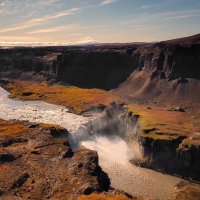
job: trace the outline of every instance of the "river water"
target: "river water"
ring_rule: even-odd
[[[9,94],[10,93],[0,87],[0,118],[8,120],[9,119],[26,120],[32,122],[51,124],[53,124],[61,126],[65,128],[70,132],[76,132],[77,130],[81,125],[90,121],[94,118],[90,117],[86,117],[68,112],[68,109],[63,106],[55,105],[51,104],[41,101],[24,101],[16,100],[8,98]]]
[[[81,145],[98,152],[100,165],[105,172],[107,172],[111,180],[111,186],[137,196],[149,196],[163,200],[167,200],[171,195],[175,186],[181,179],[176,177],[167,175],[148,169],[143,168],[130,164],[129,161],[134,156],[134,152],[138,151],[138,147],[133,145],[130,149],[125,141],[117,136],[108,137],[104,136],[94,136],[81,141]],[[38,122],[42,123],[59,125],[65,128],[71,133],[75,134],[79,127],[94,119],[94,117],[86,117],[67,112],[69,111],[65,107],[46,103],[42,101],[23,101],[10,99],[8,98],[9,94],[7,91],[0,87],[0,118],[7,120],[11,119],[24,120],[32,122]]]

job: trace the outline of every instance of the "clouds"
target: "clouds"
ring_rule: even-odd
[[[56,13],[56,14],[49,15],[40,17],[41,18],[36,18],[31,20],[27,22],[26,23],[26,24],[30,23],[31,26],[37,25],[42,23],[57,19],[58,18],[64,17],[67,16],[72,15],[80,11],[80,8],[72,8],[70,9]]]
[[[102,0],[101,3],[101,5],[105,5],[113,3],[117,1],[118,0]]]
[[[76,31],[81,28],[80,27],[78,24],[70,24],[72,25],[57,26],[49,28],[44,29],[40,29],[29,32],[27,33],[30,34],[41,34],[46,33],[44,34],[48,33],[52,33],[64,31],[67,32]]]
[[[11,5],[11,1],[9,0],[1,0],[0,5],[0,7],[5,7]]]
[[[186,18],[196,17],[200,16],[200,9],[194,9],[192,10],[182,10],[180,11],[166,12],[156,14],[162,19],[167,20],[172,20]]]
[[[67,41],[69,43],[89,43],[94,41],[111,42],[119,42],[156,40],[168,38],[170,29],[170,37],[174,37],[179,34],[194,34],[200,31],[199,21],[200,19],[200,1],[196,0],[170,0],[166,1],[152,0],[151,1],[143,0],[138,1],[136,0],[0,0],[0,40],[13,41],[23,41],[27,42],[31,41],[38,42],[36,41],[59,43]]]
[[[0,16],[5,16],[9,14],[9,9],[10,11],[10,13],[14,13],[15,11],[15,10],[14,6],[12,10],[10,10],[10,9],[12,2],[11,0],[3,0],[1,1],[0,2]]]
[[[143,24],[146,22],[160,22],[164,23],[168,20],[173,20],[187,18],[195,17],[199,17],[200,15],[200,9],[195,9],[191,10],[184,10],[178,11],[160,12],[156,12],[150,13],[146,12],[140,13],[136,15],[132,16],[129,18],[125,20],[122,20],[121,24],[125,25],[138,24],[138,22]]]
[[[37,5],[40,9],[42,7],[46,7],[55,6],[57,4],[62,3],[62,0],[40,0],[36,3],[36,7]]]
[[[195,10],[197,9],[193,10],[191,10],[179,11],[166,14],[166,16],[163,16],[163,19],[168,20],[173,20],[187,18],[196,17],[200,16],[200,9]]]
[[[0,10],[4,11],[2,12],[0,12],[0,16],[12,16],[18,13],[29,12],[29,16],[31,16],[32,13],[37,13],[45,9],[55,8],[62,5],[63,4],[63,0],[0,0]]]
[[[62,0],[6,0],[0,1],[0,16],[2,17],[0,22],[0,42],[3,41],[20,42],[20,43],[32,41],[32,42],[43,41],[51,43],[50,41],[56,42],[56,40],[64,40],[68,37],[80,37],[80,33],[77,32],[81,28],[78,23],[66,23],[67,18],[71,16],[75,15],[81,12],[83,8],[81,7],[73,7],[73,4],[71,5]],[[19,13],[15,13],[15,17],[8,16],[16,9]],[[9,21],[10,19],[11,23],[4,23]],[[67,32],[68,36],[65,36]],[[6,24],[2,26],[1,24]]]
[[[61,41],[63,42],[55,41],[41,41],[41,38],[37,37],[14,37],[16,36],[10,37],[2,37],[0,36],[0,46],[50,46],[75,45],[76,45],[95,44],[99,42],[95,40],[92,37],[88,36],[82,37],[84,38],[79,38],[75,41]],[[12,38],[12,41],[11,42],[7,40],[11,40]],[[5,41],[1,41],[2,39]]]
[[[59,12],[60,13],[56,13],[52,15],[48,15],[37,18],[34,18],[30,20],[26,21],[22,23],[9,28],[4,28],[0,29],[0,33],[4,33],[13,31],[17,31],[18,30],[30,28],[34,26],[43,24],[48,22],[59,18],[64,17],[75,14],[76,13],[80,11],[80,8],[71,8],[71,9]]]
[[[83,38],[82,37],[80,41],[76,42],[77,45],[92,44],[98,43],[99,42],[90,36],[87,36]]]
[[[20,42],[18,41],[23,42],[32,42],[39,41],[45,39],[45,38],[38,37],[26,36],[22,35],[24,36],[0,36],[0,43],[11,43]]]

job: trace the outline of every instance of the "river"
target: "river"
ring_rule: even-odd
[[[81,141],[81,145],[98,152],[99,158],[99,163],[103,170],[108,173],[111,180],[111,186],[137,196],[149,196],[163,200],[167,200],[171,195],[175,186],[181,179],[176,177],[156,172],[152,170],[139,167],[129,163],[129,161],[134,155],[134,151],[137,151],[137,147],[133,148],[129,148],[125,141],[117,136],[109,137],[96,135],[95,137],[88,138],[84,141]],[[94,119],[94,117],[86,117],[68,112],[68,109],[62,106],[50,104],[42,101],[27,101],[15,100],[8,98],[9,92],[0,87],[0,118],[7,120],[11,119],[24,120],[34,122],[59,125],[63,127],[73,134],[77,131],[79,127]]]

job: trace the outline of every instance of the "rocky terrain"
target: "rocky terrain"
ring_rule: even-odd
[[[10,97],[27,100],[43,100],[48,102],[65,106],[75,113],[89,116],[91,112],[103,112],[108,104],[114,101],[124,102],[129,116],[132,120],[132,125],[137,124],[138,128],[138,138],[143,148],[144,158],[140,160],[134,161],[145,167],[175,175],[179,175],[187,180],[200,181],[200,112],[200,34],[191,37],[156,43],[96,45],[77,47],[49,47],[25,48],[21,47],[0,49],[0,78],[2,86],[12,93]],[[37,194],[34,199],[43,199],[47,198],[56,199],[74,199],[78,197],[82,199],[125,199],[132,198],[120,193],[116,194],[110,193],[92,194],[88,196],[79,196],[83,194],[89,194],[93,192],[100,192],[109,188],[109,179],[99,166],[96,152],[81,148],[73,153],[68,143],[68,133],[61,129],[45,127],[40,125],[33,128],[18,122],[7,122],[3,121],[0,127],[4,130],[1,134],[0,163],[1,171],[1,179],[6,181],[1,182],[0,195],[6,199],[30,198]],[[173,199],[199,199],[199,185],[183,183],[176,187]],[[126,130],[126,124],[114,123],[110,129],[103,129],[94,125],[92,131],[106,132],[115,131],[122,127]],[[9,128],[15,123],[20,124],[15,133],[11,135]],[[122,134],[120,137],[131,140]],[[54,129],[56,134],[51,135]]]
[[[126,81],[121,84],[116,90],[117,93],[121,94],[131,101],[138,100],[141,102],[153,102],[162,105],[171,106],[178,105],[190,110],[192,112],[199,114],[198,110],[199,106],[200,90],[200,85],[199,81],[200,77],[200,70],[199,66],[200,60],[200,34],[192,37],[181,39],[157,43],[140,47],[135,50],[132,55],[137,62],[137,68],[131,74]]]
[[[0,165],[1,169],[0,174],[0,179],[1,199],[75,199],[82,194],[89,194],[95,191],[99,192],[108,190],[110,184],[108,176],[102,171],[98,164],[98,157],[96,152],[82,148],[74,151],[69,147],[68,131],[57,127],[52,127],[44,125],[21,123],[16,121],[5,121],[1,120],[0,157]]]

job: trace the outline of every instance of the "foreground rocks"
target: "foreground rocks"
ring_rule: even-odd
[[[154,200],[151,198],[139,198],[133,197],[121,191],[116,191],[110,187],[110,182],[107,174],[102,171],[98,164],[98,156],[96,152],[86,149],[82,147],[76,150],[72,150],[69,144],[69,134],[67,130],[59,127],[25,122],[0,120],[0,193],[0,199],[5,200],[36,199],[75,200],[93,200],[97,199],[106,200],[129,200],[133,199],[148,200]],[[113,111],[113,106],[106,111]],[[118,113],[122,107],[118,107]]]
[[[7,122],[1,120],[1,123],[4,123],[4,127],[0,126],[1,131],[0,136],[0,199],[12,200],[15,199],[67,199],[65,200],[75,199],[82,194],[86,194],[87,195],[95,191],[98,192],[109,190],[110,182],[108,176],[101,169],[98,164],[98,156],[96,152],[83,148],[73,151],[69,145],[68,134],[67,130],[56,127],[42,125],[36,126],[31,126],[27,123],[23,123],[12,121]],[[11,135],[9,135],[9,128],[7,131],[5,127],[17,127],[21,125],[21,129],[16,131]]]

